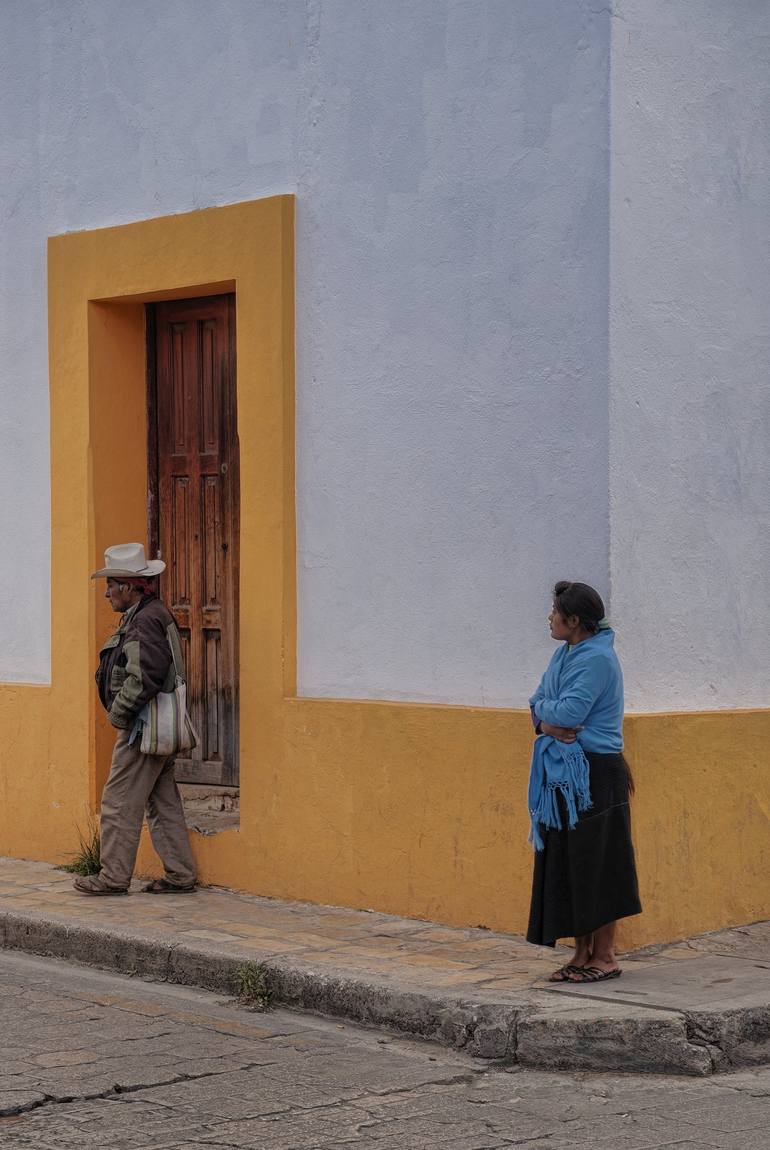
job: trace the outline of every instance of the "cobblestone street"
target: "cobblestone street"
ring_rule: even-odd
[[[410,1150],[489,1150],[509,1146],[546,1150],[590,1145],[615,1150],[674,1146],[766,1150],[770,1128],[770,1068],[701,1080],[643,1075],[559,1074],[520,1070],[504,1071],[436,1047],[286,1011],[257,1014],[206,992],[123,978],[58,962],[5,952],[0,955],[0,1005],[4,1052],[0,1091],[0,1146],[36,1148],[191,1150],[195,1147],[245,1147],[269,1150],[352,1147]]]

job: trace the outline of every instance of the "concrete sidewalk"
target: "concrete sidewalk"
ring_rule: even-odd
[[[568,951],[531,947],[520,938],[479,929],[458,929],[376,913],[283,902],[208,887],[190,895],[151,896],[133,893],[131,897],[89,898],[72,890],[72,876],[43,863],[0,859],[0,941],[3,946],[87,963],[109,970],[235,994],[238,968],[248,961],[263,966],[274,1002],[424,1037],[487,1059],[501,1059],[531,1067],[643,1071],[700,1075],[770,1061],[770,923],[758,923],[624,956],[624,977],[596,986],[550,985],[544,980]]]

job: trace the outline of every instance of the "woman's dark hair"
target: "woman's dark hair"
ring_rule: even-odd
[[[598,631],[600,622],[605,616],[604,603],[596,590],[584,583],[567,581],[558,581],[553,590],[553,603],[558,612],[565,620],[572,616],[577,616],[582,626],[592,634]]]

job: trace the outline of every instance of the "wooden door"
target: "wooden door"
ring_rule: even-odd
[[[239,498],[235,376],[235,312],[233,295],[158,303],[147,307],[150,465],[150,545],[168,565],[160,581],[160,593],[179,625],[185,653],[190,711],[200,740],[190,757],[177,759],[177,779],[184,782],[236,785],[238,780],[238,693],[237,686]]]

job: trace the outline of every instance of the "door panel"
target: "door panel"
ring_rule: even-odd
[[[234,785],[238,782],[238,716],[237,667],[238,603],[238,452],[236,422],[234,296],[221,296],[148,305],[148,359],[150,387],[150,542],[168,565],[161,579],[161,595],[175,617],[182,636],[187,669],[189,709],[201,742],[189,758],[177,760],[177,779],[187,782]]]

